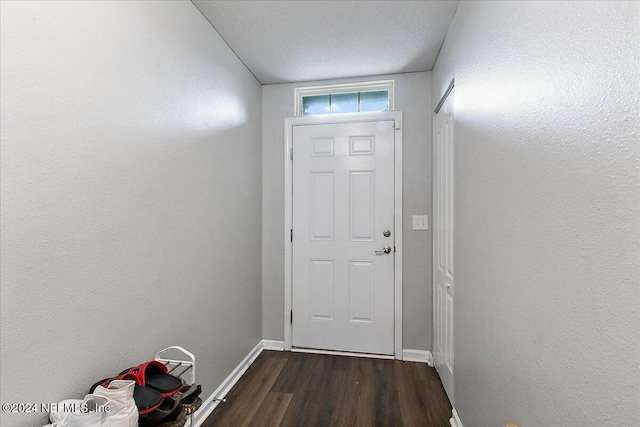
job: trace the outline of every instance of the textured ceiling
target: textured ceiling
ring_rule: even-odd
[[[457,1],[214,1],[192,0],[218,32],[262,84],[354,77],[431,70],[451,20],[457,7]]]

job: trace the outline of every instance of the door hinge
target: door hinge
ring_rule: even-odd
[[[402,123],[401,119],[398,119],[394,121],[394,129],[396,130],[400,130],[402,127]]]
[[[293,148],[290,148],[289,152],[290,156],[290,160],[293,160]]]
[[[293,312],[291,309],[290,314],[290,322],[292,325],[293,321]]]
[[[293,242],[293,231],[294,230],[290,229],[290,241]]]
[[[394,253],[397,252],[396,246],[394,246]]]

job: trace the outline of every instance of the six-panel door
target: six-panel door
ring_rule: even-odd
[[[394,252],[382,253],[384,245],[394,248],[394,121],[387,121],[293,126],[293,328],[292,343],[294,347],[348,351],[392,355],[394,350]],[[383,235],[384,230],[391,230],[389,238]]]

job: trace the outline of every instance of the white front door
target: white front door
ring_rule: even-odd
[[[454,130],[453,101],[454,94],[452,89],[435,118],[434,174],[434,306],[435,352],[434,356],[435,366],[452,405],[454,404],[453,359],[453,313],[454,291],[453,246],[453,200]]]
[[[295,347],[394,355],[394,142],[395,133],[393,120],[293,126],[293,286],[292,345]]]

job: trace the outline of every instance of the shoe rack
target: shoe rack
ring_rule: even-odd
[[[195,357],[192,353],[180,346],[171,346],[157,352],[155,356],[155,360],[160,362],[167,366],[168,370],[168,373],[180,378],[189,385],[196,384],[195,375]],[[193,420],[194,412],[189,415],[190,421],[189,425],[193,426]]]

